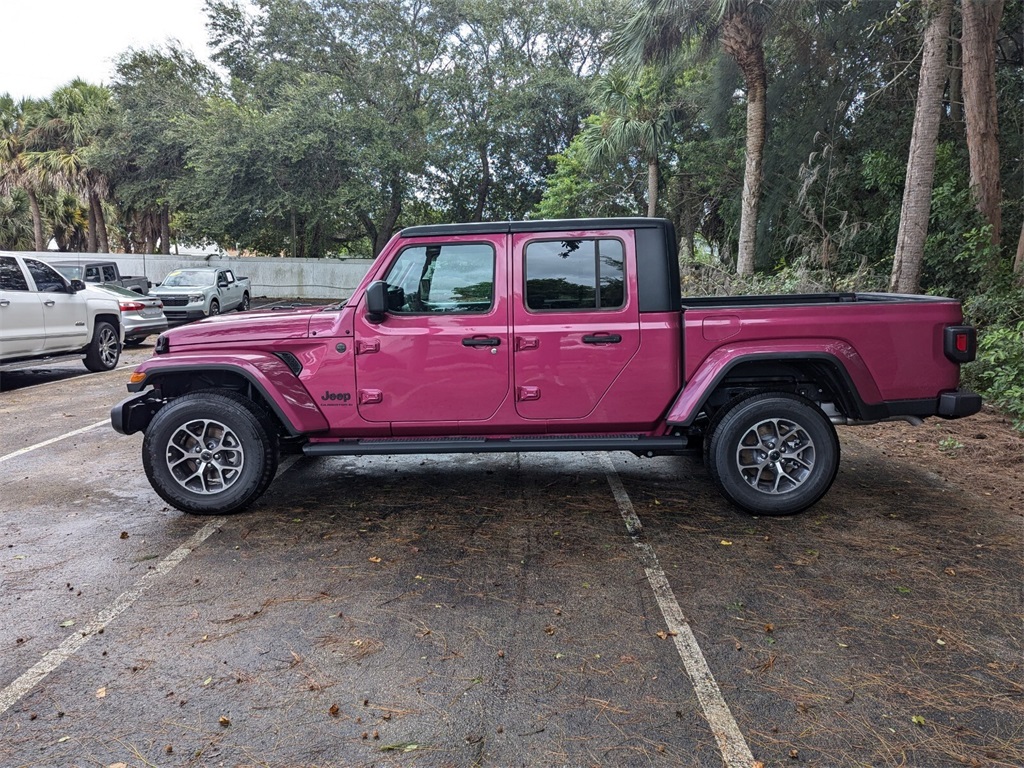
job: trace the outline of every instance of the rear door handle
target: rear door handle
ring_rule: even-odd
[[[52,300],[47,300],[43,302],[45,306],[50,307],[56,306],[55,305],[55,300],[50,299]]]
[[[499,337],[467,337],[462,340],[462,345],[469,347],[495,347],[500,345],[501,341]]]
[[[584,343],[591,344],[606,344],[619,343],[623,340],[620,334],[596,334],[594,335],[585,335],[582,339]]]

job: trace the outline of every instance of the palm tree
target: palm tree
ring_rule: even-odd
[[[65,190],[80,194],[86,199],[89,217],[88,250],[95,252],[110,252],[102,203],[109,193],[107,177],[89,159],[89,148],[96,140],[98,126],[113,108],[110,91],[104,87],[91,85],[78,79],[70,84],[55,91],[33,115],[32,125],[26,137],[25,161],[28,166],[49,175],[55,185]]]
[[[595,91],[596,100],[603,108],[596,123],[589,124],[582,134],[582,141],[588,164],[593,168],[612,164],[633,154],[647,165],[647,216],[656,216],[658,197],[660,155],[671,142],[675,110],[663,97],[649,67],[640,78],[635,80],[620,73],[613,73],[598,80]]]
[[[40,251],[45,250],[42,214],[39,199],[40,192],[45,182],[45,175],[38,169],[33,168],[26,162],[25,145],[28,117],[35,103],[25,100],[17,103],[6,93],[0,96],[0,194],[11,195],[17,190],[21,190],[27,198],[33,227],[33,238],[35,250]]]
[[[636,66],[644,62],[669,59],[677,54],[685,42],[698,42],[698,52],[707,55],[716,42],[738,66],[743,76],[746,95],[746,153],[736,274],[753,274],[758,212],[761,193],[763,157],[767,125],[765,102],[767,90],[767,74],[764,56],[764,44],[768,11],[774,0],[642,0],[642,6],[620,31],[617,45],[618,53],[626,62]]]

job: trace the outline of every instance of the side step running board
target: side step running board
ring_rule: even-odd
[[[467,437],[425,439],[417,438],[381,438],[328,442],[308,443],[303,446],[303,454],[310,456],[395,455],[469,453],[603,451],[628,451],[640,455],[666,453],[694,453],[698,448],[688,445],[687,436],[646,437],[638,436],[590,436],[568,437],[557,436],[553,437],[517,437],[500,439]]]

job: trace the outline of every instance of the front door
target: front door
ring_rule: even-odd
[[[566,233],[555,237],[520,233],[513,238],[514,383],[517,412],[522,418],[579,422],[593,413],[606,393],[640,348],[638,297],[629,293],[627,277],[636,264],[631,233],[608,232],[600,236]]]
[[[64,278],[49,265],[35,259],[25,258],[25,264],[35,285],[39,299],[42,304],[45,329],[45,338],[44,349],[48,352],[58,352],[71,351],[85,346],[90,340],[90,331],[87,324],[87,309],[85,299],[77,297]]]
[[[357,406],[362,417],[373,422],[403,423],[481,421],[493,415],[505,400],[510,386],[510,343],[507,288],[506,235],[447,238],[442,241],[426,238],[404,248],[394,257],[384,279],[388,286],[389,310],[381,323],[370,323],[362,311],[357,312],[355,323]]]

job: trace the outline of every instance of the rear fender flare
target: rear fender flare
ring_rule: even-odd
[[[799,343],[775,343],[771,349],[752,349],[745,345],[729,345],[718,348],[704,360],[695,374],[683,388],[668,411],[666,422],[673,426],[690,426],[698,416],[708,399],[734,368],[742,364],[751,362],[800,363],[811,361],[826,363],[838,373],[849,395],[860,413],[866,413],[869,403],[880,403],[883,399],[871,373],[861,357],[850,344],[840,341],[821,341],[813,344]]]

